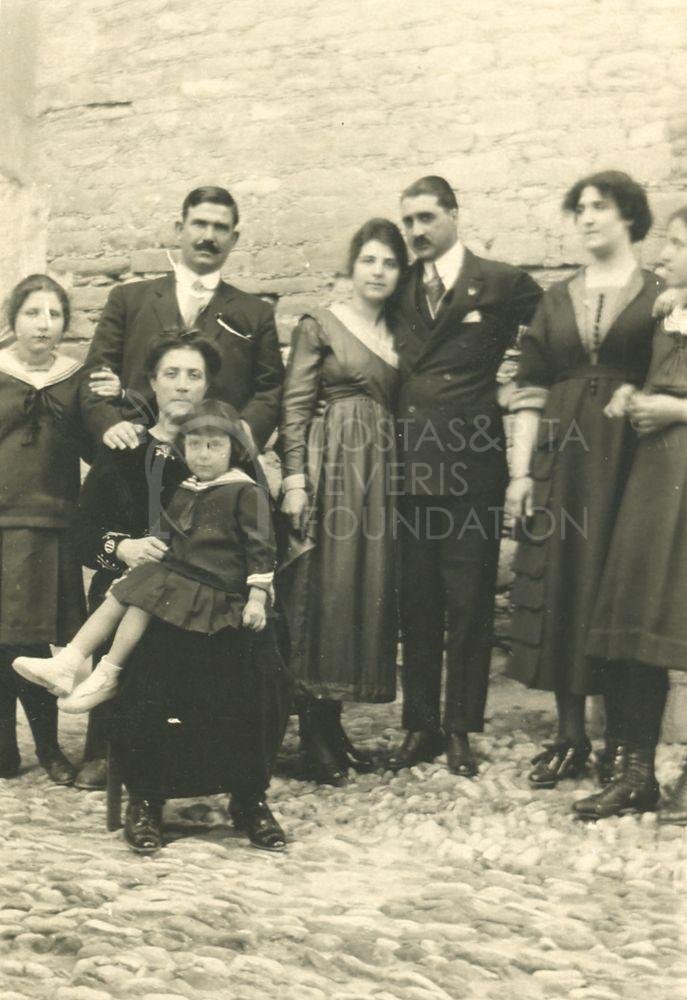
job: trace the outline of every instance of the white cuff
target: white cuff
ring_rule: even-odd
[[[283,493],[293,489],[306,489],[306,478],[304,474],[292,474],[284,477],[282,484]]]
[[[247,584],[250,588],[254,586],[266,590],[270,589],[273,581],[274,573],[270,572],[268,573],[258,573],[249,575],[247,579]]]

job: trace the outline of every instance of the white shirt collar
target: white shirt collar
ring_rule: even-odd
[[[221,279],[220,270],[215,271],[200,275],[193,271],[180,261],[174,265],[177,284],[185,288],[191,288],[195,281],[200,281],[207,290],[212,290],[216,289]]]
[[[424,266],[426,277],[432,277],[432,263],[436,268],[438,274],[441,279],[446,290],[450,288],[454,285],[463,265],[465,253],[465,247],[458,239],[444,254],[432,262],[426,262]]]

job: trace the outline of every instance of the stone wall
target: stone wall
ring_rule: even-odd
[[[397,194],[404,185],[425,172],[445,173],[459,194],[463,235],[479,251],[533,268],[546,280],[578,257],[570,226],[558,212],[562,192],[582,172],[606,165],[626,168],[648,186],[659,221],[684,196],[686,119],[683,111],[687,37],[681,0],[579,0],[574,5],[555,0],[373,0],[46,0],[11,0],[36,21],[35,83],[25,79],[28,60],[14,66],[15,77],[33,97],[31,135],[13,197],[19,233],[38,210],[47,263],[73,290],[75,316],[72,337],[87,341],[111,283],[168,270],[164,248],[174,244],[172,225],[185,192],[199,183],[220,183],[234,191],[242,212],[242,239],[227,263],[227,274],[245,289],[280,294],[280,324],[284,336],[303,307],[330,299],[352,230],[372,213],[397,217]],[[27,264],[22,238],[0,256],[3,290]],[[4,184],[15,182],[0,174],[0,219],[6,218]],[[655,237],[644,249],[645,260],[653,260]]]

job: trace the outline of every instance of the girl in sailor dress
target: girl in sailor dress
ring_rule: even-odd
[[[241,437],[240,418],[231,405],[213,399],[200,404],[178,438],[192,476],[179,485],[164,514],[172,536],[163,560],[135,567],[113,585],[103,604],[93,613],[69,644],[49,660],[19,656],[13,666],[21,675],[60,694],[59,705],[65,712],[84,712],[115,695],[121,670],[154,617],[185,630],[211,636],[225,629],[247,628],[259,633],[265,628],[275,562],[275,548],[268,495],[238,464],[242,450],[234,442]],[[90,676],[72,691],[74,677],[84,661],[115,632],[111,648]]]

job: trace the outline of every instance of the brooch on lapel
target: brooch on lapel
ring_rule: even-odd
[[[231,326],[222,318],[222,314],[218,313],[216,316],[216,320],[221,327],[230,333],[244,340],[251,340],[252,338],[250,334],[242,334]]]

